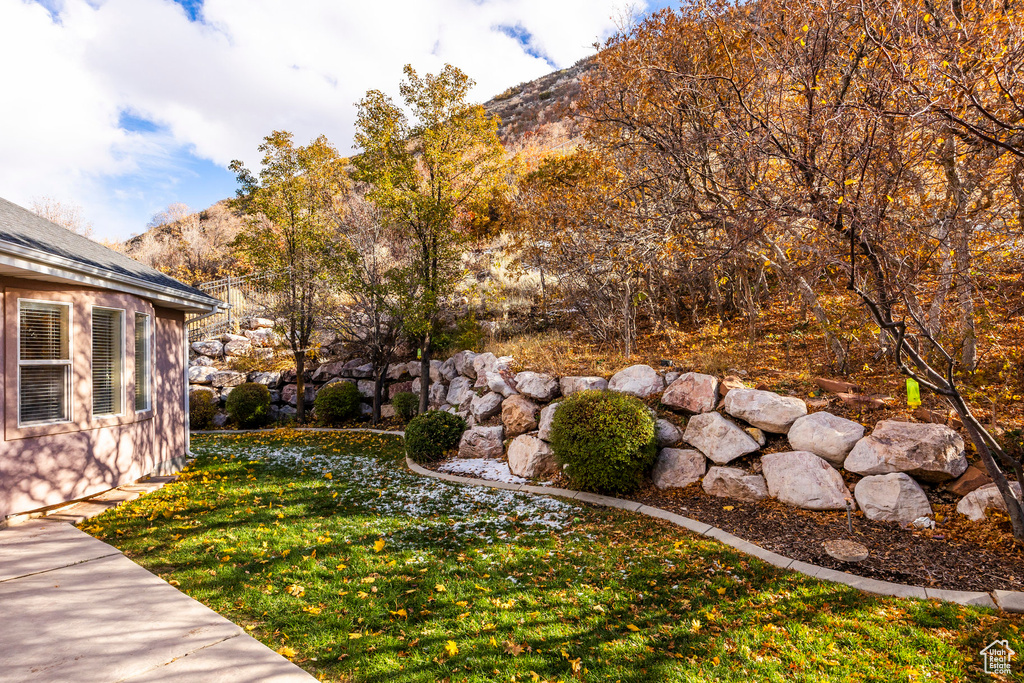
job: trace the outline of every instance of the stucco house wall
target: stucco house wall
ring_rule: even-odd
[[[139,479],[144,475],[179,465],[186,454],[187,433],[185,380],[184,313],[152,305],[148,300],[128,294],[7,277],[0,279],[3,300],[0,333],[4,341],[0,414],[4,415],[3,439],[0,443],[0,518],[84,497]],[[18,301],[24,299],[71,303],[71,421],[63,423],[23,427],[18,425],[17,333]],[[136,312],[150,314],[152,359],[151,409],[135,412],[134,329],[124,324],[123,404],[120,416],[94,417],[92,413],[91,352],[91,311],[93,306],[122,309],[128,322]]]

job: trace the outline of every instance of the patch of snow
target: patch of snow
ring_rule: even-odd
[[[527,479],[512,474],[507,463],[491,459],[475,458],[467,458],[465,459],[456,459],[444,462],[438,467],[438,471],[460,475],[470,475],[484,480],[497,481],[515,484],[523,484],[528,483]]]

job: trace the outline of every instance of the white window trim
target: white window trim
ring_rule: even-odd
[[[134,345],[134,324],[138,317],[142,316],[145,320],[145,368],[148,370],[146,392],[147,401],[144,408],[135,408],[136,414],[153,412],[153,378],[152,355],[152,316],[148,313],[136,311],[133,317],[133,334],[132,339]],[[134,375],[133,380],[135,393],[139,386],[138,376],[139,362],[137,355],[135,359]]]
[[[73,422],[74,401],[72,401],[72,380],[74,352],[73,315],[73,306],[68,302],[26,298],[18,298],[16,315],[17,321],[17,334],[16,344],[17,370],[16,387],[17,403],[16,407],[18,428],[30,428],[66,424]],[[23,302],[62,306],[68,310],[68,359],[56,361],[21,361],[21,308]],[[21,419],[21,370],[23,366],[42,366],[40,365],[63,366],[68,368],[66,373],[65,404],[67,419],[50,421],[23,423]]]
[[[126,384],[125,378],[126,360],[127,328],[126,321],[127,311],[122,308],[103,306],[90,306],[90,323],[89,327],[90,339],[90,405],[92,419],[104,419],[117,418],[126,415]],[[121,313],[121,336],[120,371],[120,413],[105,413],[97,414],[94,410],[94,399],[91,394],[95,390],[94,381],[92,348],[93,344],[92,334],[93,330],[92,312],[97,310],[117,311]],[[132,342],[134,345],[134,333]]]

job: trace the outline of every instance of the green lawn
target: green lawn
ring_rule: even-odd
[[[626,512],[594,508],[545,497],[450,484],[417,476],[405,470],[400,439],[381,435],[275,432],[257,435],[193,438],[197,460],[176,483],[83,524],[85,530],[121,548],[128,556],[227,617],[316,676],[329,681],[871,681],[927,681],[996,680],[982,673],[978,651],[999,636],[1024,653],[1023,619],[941,603],[878,598],[783,571],[668,524]]]

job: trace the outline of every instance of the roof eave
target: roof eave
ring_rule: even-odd
[[[191,295],[186,292],[158,285],[136,278],[79,263],[70,259],[0,240],[0,264],[77,284],[112,290],[136,295],[188,313],[209,313],[221,306],[223,302],[212,297]]]

